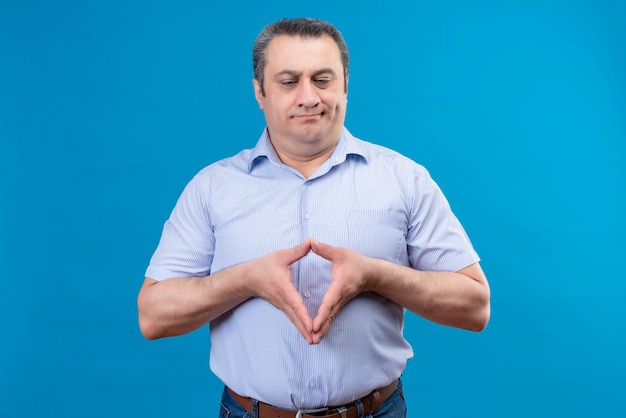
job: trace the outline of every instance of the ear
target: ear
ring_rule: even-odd
[[[257,79],[253,79],[252,82],[253,84],[255,97],[259,105],[259,109],[263,109],[263,104],[264,96],[263,96],[261,87]]]

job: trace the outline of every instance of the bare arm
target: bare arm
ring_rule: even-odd
[[[142,334],[149,339],[153,339],[184,334],[195,330],[252,297],[260,297],[271,303],[286,314],[300,331],[305,339],[312,344],[312,320],[291,278],[290,265],[309,253],[311,241],[307,241],[295,247],[269,254],[256,260],[234,266],[205,277],[181,278],[158,281],[146,278],[139,292],[138,300],[139,323]]]
[[[487,324],[490,314],[490,292],[487,280],[479,264],[474,264],[457,272],[421,271],[380,260],[372,260],[371,290],[393,301],[419,315],[427,319],[440,324],[475,331],[482,331]]]
[[[490,291],[486,277],[478,264],[474,264],[458,272],[444,272],[420,271],[383,260],[367,257],[354,251],[312,241],[312,251],[332,262],[332,280],[314,321],[314,341],[319,342],[324,336],[333,320],[345,304],[362,292],[373,291],[427,319],[441,324],[476,331],[484,329],[490,317]]]
[[[202,277],[179,278],[162,281],[146,278],[139,292],[138,301],[139,323],[141,331],[146,338],[153,339],[184,334],[192,331],[215,319],[223,313],[245,301],[252,296],[243,284],[245,269],[241,264],[211,276]]]

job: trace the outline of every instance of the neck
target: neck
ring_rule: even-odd
[[[337,143],[333,143],[333,145],[315,154],[307,155],[292,154],[284,150],[280,150],[275,148],[278,156],[284,164],[298,171],[306,178],[312,176],[315,172],[333,153]]]

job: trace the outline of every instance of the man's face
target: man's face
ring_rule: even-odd
[[[309,38],[278,36],[271,41],[266,52],[266,65],[264,71],[264,96],[257,80],[253,80],[256,99],[264,113],[271,140],[277,151],[304,157],[312,155],[334,146],[339,139],[344,122],[347,102],[347,91],[339,48],[331,37]]]

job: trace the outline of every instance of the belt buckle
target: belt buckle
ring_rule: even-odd
[[[310,409],[298,410],[296,414],[295,418],[302,418],[303,414],[315,413],[324,412],[328,411],[330,409],[327,407],[322,407],[324,408]]]
[[[344,407],[338,407],[337,409],[339,413],[340,413],[342,418],[347,418],[347,414],[348,408]]]

